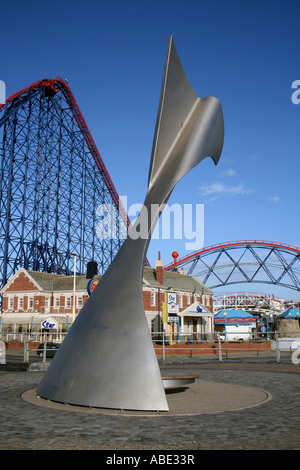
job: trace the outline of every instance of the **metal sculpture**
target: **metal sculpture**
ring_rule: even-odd
[[[219,101],[214,97],[198,98],[188,81],[181,66],[171,37],[169,41],[153,145],[149,176],[149,183],[144,205],[136,222],[112,263],[78,316],[44,376],[37,390],[37,394],[42,397],[65,403],[98,407],[123,409],[168,411],[168,405],[162,380],[143,306],[142,289],[143,266],[151,234],[162,210],[177,182],[191,169],[207,156],[211,156],[216,164],[221,154],[224,130],[222,110]]]

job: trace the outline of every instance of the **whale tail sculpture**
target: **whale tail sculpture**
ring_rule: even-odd
[[[37,390],[39,396],[55,401],[77,405],[106,408],[168,411],[168,405],[158,364],[145,315],[142,294],[143,267],[150,238],[163,207],[177,182],[190,170],[204,158],[210,156],[217,165],[222,150],[224,133],[223,116],[220,103],[216,98],[210,97],[200,99],[189,84],[176,53],[172,37],[170,37],[166,61],[152,151],[147,192],[143,208],[136,222],[112,263],[79,314],[41,381]],[[144,237],[138,236],[146,232]],[[148,210],[155,207],[156,211]]]

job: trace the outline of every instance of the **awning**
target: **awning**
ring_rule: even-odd
[[[255,323],[258,319],[260,317],[256,317],[244,310],[240,309],[224,309],[226,310],[222,310],[215,315],[214,320],[217,325],[217,323],[221,324],[225,323],[229,325],[230,323],[234,324],[239,323]]]
[[[293,318],[300,319],[300,310],[299,308],[295,308],[291,307],[292,308],[289,308],[278,316],[278,318],[282,318],[287,319]]]

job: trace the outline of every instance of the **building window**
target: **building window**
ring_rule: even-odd
[[[67,297],[66,300],[66,308],[71,308],[71,297]]]
[[[183,306],[183,297],[180,293],[179,295],[179,307],[182,308]]]
[[[29,309],[33,309],[33,297],[29,297],[28,300],[28,307]]]
[[[187,294],[187,305],[190,305],[191,301],[191,295],[189,294]]]
[[[57,297],[55,299],[55,308],[59,308],[60,304],[60,299],[61,298]]]
[[[13,309],[14,305],[14,299],[15,298],[11,297],[9,299],[9,307],[8,307],[11,311]]]
[[[18,300],[18,309],[23,309],[24,302],[24,298],[23,297],[19,297]]]
[[[82,308],[83,304],[83,299],[82,297],[78,297],[77,300],[77,304],[78,308]]]
[[[155,292],[153,291],[151,291],[150,305],[153,306],[157,305],[156,304],[155,299]]]

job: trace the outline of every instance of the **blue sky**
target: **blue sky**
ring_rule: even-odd
[[[204,246],[230,240],[251,239],[270,240],[300,246],[300,172],[300,106],[292,103],[292,82],[300,79],[299,31],[300,17],[300,4],[298,0],[255,1],[132,0],[99,0],[73,1],[67,0],[47,2],[14,0],[1,3],[1,58],[0,79],[5,82],[7,95],[37,80],[58,75],[67,79],[119,194],[127,196],[129,205],[143,201],[146,191],[151,149],[168,39],[172,33],[179,57],[192,86],[200,97],[214,95],[222,102],[225,124],[225,138],[222,156],[217,167],[208,158],[190,172],[177,186],[168,203],[204,204]],[[186,253],[184,240],[152,240],[147,257],[154,266],[159,249],[165,264],[172,261],[171,252],[176,249],[181,257]],[[289,293],[271,286],[252,287],[248,291],[261,291],[299,298],[295,292]],[[236,290],[246,290],[237,284]]]

